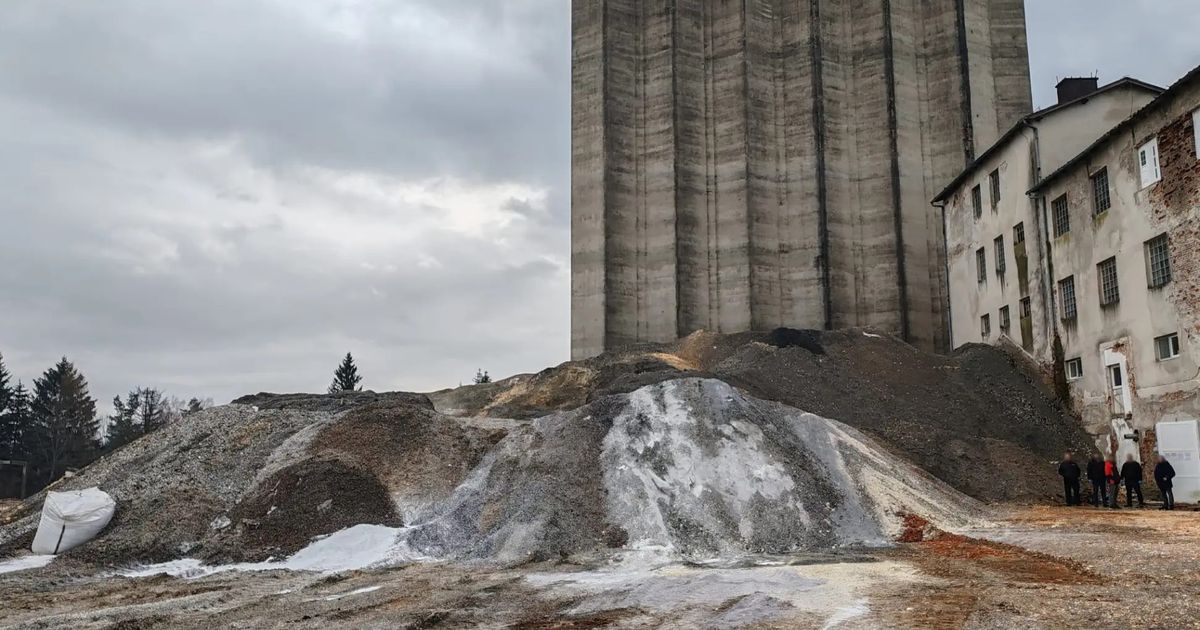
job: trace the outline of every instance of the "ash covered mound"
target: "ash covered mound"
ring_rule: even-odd
[[[628,393],[646,385],[687,376],[711,377],[725,381],[755,396],[844,422],[873,436],[935,476],[968,495],[986,501],[1039,501],[1055,498],[1061,484],[1053,466],[1067,449],[1084,453],[1094,447],[1078,419],[1058,401],[1038,373],[1011,351],[989,346],[969,346],[949,356],[923,352],[894,337],[855,330],[825,332],[781,329],[770,333],[713,334],[700,331],[675,343],[641,345],[482,386],[471,386],[429,394],[437,410],[458,415],[529,418],[578,407],[614,393]]]
[[[549,559],[616,548],[656,551],[672,557],[698,560],[755,554],[827,552],[851,546],[888,544],[900,534],[904,515],[917,514],[943,529],[959,529],[979,519],[982,506],[884,449],[872,439],[847,425],[749,396],[718,380],[683,379],[647,386],[629,394],[611,396],[575,411],[550,415],[512,431],[449,499],[432,509],[401,535],[401,549],[423,556],[457,559],[492,559],[507,563]]]

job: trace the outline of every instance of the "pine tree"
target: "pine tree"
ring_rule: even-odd
[[[335,372],[334,378],[329,388],[328,393],[332,394],[344,392],[362,391],[360,384],[363,379],[358,375],[357,368],[351,353],[347,354]]]
[[[493,382],[488,372],[480,369],[477,372],[474,378],[474,384],[478,385],[481,384],[487,384]]]
[[[32,421],[31,400],[29,391],[22,383],[18,382],[17,386],[11,390],[6,409],[0,416],[0,459],[25,459],[29,451],[27,443]]]
[[[158,430],[164,426],[168,417],[168,407],[161,392],[152,388],[139,388],[134,392],[139,399],[138,420],[143,435]]]
[[[135,440],[143,434],[137,418],[140,405],[140,397],[134,392],[130,392],[125,402],[118,396],[113,399],[114,412],[109,417],[105,446],[107,450],[114,450]]]
[[[11,376],[4,364],[3,358],[0,354],[0,415],[3,415],[8,409],[13,392],[13,390],[10,385]]]
[[[31,462],[47,483],[54,482],[66,468],[84,466],[94,460],[99,451],[99,428],[95,410],[95,400],[90,397],[86,380],[65,357],[60,362],[45,372],[41,378],[35,379],[32,406],[33,415],[28,442]]]
[[[193,397],[187,403],[186,407],[183,412],[184,415],[188,415],[202,411],[205,409],[205,403],[200,400],[200,399]]]

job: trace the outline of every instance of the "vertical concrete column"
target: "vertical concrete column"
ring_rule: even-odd
[[[991,40],[992,72],[995,98],[994,107],[996,111],[999,133],[1003,134],[1033,109],[1032,99],[1025,10],[1025,0],[993,0],[988,3]]]
[[[605,349],[605,251],[606,243],[604,217],[606,211],[605,186],[607,167],[605,160],[605,119],[604,96],[605,55],[604,40],[606,3],[602,0],[572,3],[573,36],[572,59],[572,125],[571,258],[572,262],[571,313],[572,325],[571,354],[576,359],[594,356]]]
[[[742,0],[679,0],[677,7],[676,143],[679,300],[679,334],[684,335],[698,329],[730,332],[750,328],[749,235],[747,211],[746,73]]]
[[[675,251],[672,14],[669,0],[608,0],[607,31],[608,82],[605,99],[607,125],[606,240],[606,298],[607,346],[611,347],[642,341],[666,341],[675,339],[676,287]]]

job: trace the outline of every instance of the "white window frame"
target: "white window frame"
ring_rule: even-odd
[[[1077,381],[1082,379],[1084,375],[1083,370],[1082,358],[1076,358],[1065,361],[1065,368],[1066,376],[1068,381]]]
[[[1200,159],[1200,108],[1192,113],[1194,127],[1195,145],[1197,158]]]
[[[1173,333],[1156,338],[1154,341],[1156,360],[1162,362],[1177,359],[1181,355],[1180,341],[1178,333]],[[1160,351],[1159,342],[1166,342],[1169,354],[1164,356]]]
[[[1162,177],[1159,159],[1159,150],[1157,137],[1155,137],[1139,147],[1136,158],[1140,169],[1141,183],[1141,188],[1146,188],[1160,181]]]

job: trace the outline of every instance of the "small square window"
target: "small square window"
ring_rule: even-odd
[[[1095,173],[1091,178],[1094,201],[1094,215],[1099,215],[1107,211],[1111,208],[1111,200],[1107,168],[1106,167]]]
[[[1011,323],[1010,308],[1007,306],[1003,306],[999,312],[999,324],[1001,332],[1008,334],[1011,328]]]
[[[986,252],[984,248],[981,248],[976,251],[977,275],[978,283],[981,284],[985,283],[987,279],[986,260]]]
[[[1097,267],[1100,285],[1101,306],[1107,306],[1114,305],[1120,301],[1117,267],[1116,258],[1112,257],[1100,263]]]
[[[1064,279],[1059,282],[1059,290],[1061,298],[1062,315],[1062,319],[1068,321],[1075,320],[1078,316],[1074,277],[1071,276]]]
[[[1068,201],[1067,196],[1064,194],[1052,202],[1053,220],[1054,233],[1057,238],[1070,232],[1070,221]]]
[[[981,319],[981,334],[983,339],[988,339],[991,334],[991,324],[990,315],[983,315]]]
[[[999,236],[994,241],[994,250],[996,261],[996,272],[998,276],[1004,276],[1006,271],[1006,255],[1004,247],[1004,240],[1003,236]]]
[[[1001,199],[1000,173],[998,169],[991,172],[989,176],[991,199],[991,205],[993,209],[997,208]]]
[[[1169,241],[1165,233],[1145,243],[1145,247],[1149,284],[1149,288],[1161,288],[1170,282],[1172,278],[1169,249]]]
[[[1170,334],[1155,339],[1155,343],[1156,357],[1158,361],[1164,361],[1174,359],[1180,356],[1180,342],[1178,334]]]
[[[1083,366],[1081,358],[1077,358],[1066,361],[1065,366],[1066,375],[1068,380],[1073,381],[1079,380],[1083,378]]]
[[[1023,319],[1032,319],[1031,298],[1026,297],[1021,299],[1020,304],[1020,317]]]
[[[971,191],[973,209],[975,218],[978,219],[982,217],[982,213],[983,207],[981,186],[977,185]]]
[[[1013,232],[1014,236],[1014,244],[1020,244],[1025,242],[1025,231],[1024,227],[1023,222],[1017,224],[1014,228]]]

